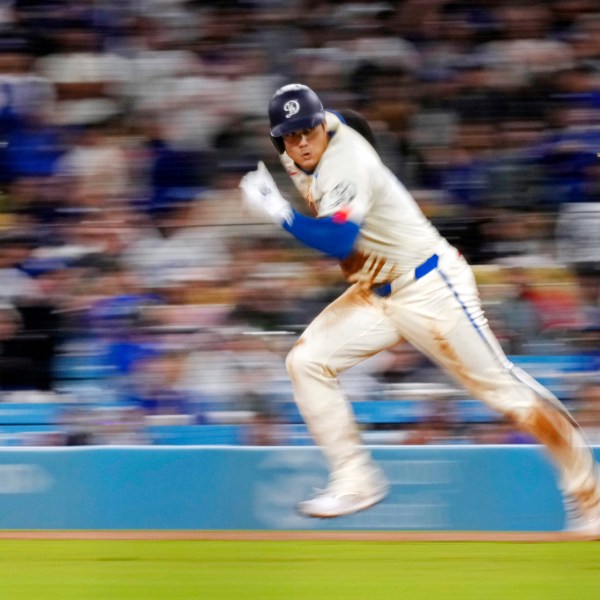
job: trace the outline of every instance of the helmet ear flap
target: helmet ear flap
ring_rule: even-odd
[[[274,146],[280,155],[284,153],[285,151],[285,145],[282,137],[277,137],[271,136],[271,140]]]

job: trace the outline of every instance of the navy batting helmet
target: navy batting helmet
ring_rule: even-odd
[[[321,101],[315,92],[307,86],[300,84],[289,84],[277,90],[271,98],[268,111],[269,115],[271,134],[272,138],[278,138],[288,133],[305,129],[311,129],[325,120],[325,112]]]

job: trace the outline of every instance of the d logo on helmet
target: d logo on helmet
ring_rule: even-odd
[[[300,108],[299,102],[296,100],[290,100],[284,104],[283,109],[286,114],[286,119],[291,117],[299,112]]]

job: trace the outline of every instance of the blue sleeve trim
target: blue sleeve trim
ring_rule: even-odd
[[[308,217],[299,213],[294,210],[292,223],[284,222],[283,227],[303,243],[330,256],[343,260],[351,254],[360,230],[359,226],[351,221],[337,222],[331,217],[317,218]]]

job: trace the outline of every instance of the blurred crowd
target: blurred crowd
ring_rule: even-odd
[[[580,369],[552,373],[558,391],[596,442],[600,438],[600,321],[600,7],[596,0],[471,0],[401,0],[390,2],[136,0],[1,0],[0,13],[0,414],[2,403],[59,403],[63,408],[60,432],[28,439],[38,444],[149,443],[149,425],[233,423],[244,425],[245,443],[286,443],[279,406],[292,398],[283,360],[300,331],[345,285],[336,264],[243,213],[236,188],[242,175],[264,159],[287,196],[301,208],[269,140],[266,107],[274,90],[294,80],[315,88],[329,108],[361,111],[373,126],[382,158],[416,196],[425,213],[474,266],[490,321],[509,355],[578,356]],[[516,442],[520,439],[501,421],[468,425],[453,416],[453,400],[465,396],[417,353],[402,345],[343,375],[350,400],[409,400],[426,395],[422,419],[410,425],[372,424],[395,443]]]

